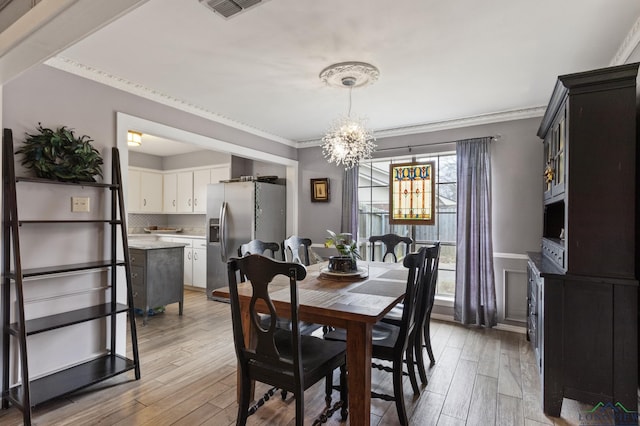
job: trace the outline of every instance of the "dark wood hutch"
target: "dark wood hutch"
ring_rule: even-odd
[[[559,417],[564,397],[595,405],[599,402],[620,403],[630,411],[637,411],[638,361],[638,301],[636,271],[636,84],[638,63],[559,76],[538,133],[544,144],[544,216],[541,252],[528,253],[528,336],[534,349],[541,375],[543,411],[549,415]]]

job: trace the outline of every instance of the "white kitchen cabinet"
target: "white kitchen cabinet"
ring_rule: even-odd
[[[185,245],[184,258],[184,285],[193,286],[193,250]]]
[[[206,288],[207,269],[207,257],[206,240],[198,239],[193,239],[192,260],[192,285],[195,287]]]
[[[167,173],[163,175],[163,212],[169,213],[173,213],[177,212],[177,173]]]
[[[207,203],[207,185],[211,183],[211,169],[204,169],[202,170],[197,170],[193,171],[193,212],[198,213],[206,213]]]
[[[207,259],[207,244],[205,239],[195,239],[183,237],[173,237],[163,236],[159,238],[162,241],[175,242],[185,244],[184,253],[184,285],[206,289],[206,279],[207,271],[206,267]]]
[[[193,211],[193,173],[191,170],[186,172],[181,172],[177,173],[177,213],[189,213]]]
[[[210,183],[218,183],[221,181],[230,179],[230,166],[226,164],[225,165],[215,166],[210,169]]]
[[[127,207],[129,212],[139,212],[141,203],[141,195],[140,178],[141,172],[136,170],[128,169],[128,186],[127,184],[128,195],[127,199],[128,199]]]
[[[133,170],[129,169],[128,181],[129,191],[128,195],[129,209],[130,212],[162,212],[163,188],[163,174],[140,170]]]
[[[205,169],[187,170],[174,172],[158,173],[129,169],[129,191],[128,204],[130,212],[196,213],[201,214],[206,213],[207,203],[207,186],[211,183],[217,183],[221,180],[229,179],[230,173],[230,168],[228,164],[224,164]]]

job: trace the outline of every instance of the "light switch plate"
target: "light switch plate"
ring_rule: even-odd
[[[71,200],[72,208],[71,206],[71,211],[74,212],[90,212],[90,198],[88,197],[72,197]]]

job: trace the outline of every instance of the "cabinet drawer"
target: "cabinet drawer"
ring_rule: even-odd
[[[542,244],[542,254],[546,257],[551,260],[561,268],[565,270],[565,253],[564,248],[548,240],[543,239]]]
[[[131,270],[132,288],[134,303],[134,307],[146,307],[146,294],[145,275],[145,271],[143,267],[136,266],[132,266]]]
[[[129,251],[130,260],[130,264],[133,266],[142,266],[142,268],[145,264],[146,259],[146,255],[145,251],[141,250],[131,249]]]

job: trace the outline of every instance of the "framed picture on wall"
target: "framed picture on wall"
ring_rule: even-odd
[[[424,163],[406,163],[390,165],[389,188],[389,205],[390,210],[389,219],[389,224],[420,225],[435,225],[435,162],[426,162]]]
[[[311,179],[311,202],[328,202],[330,193],[329,190],[329,178],[320,178],[318,179]]]

